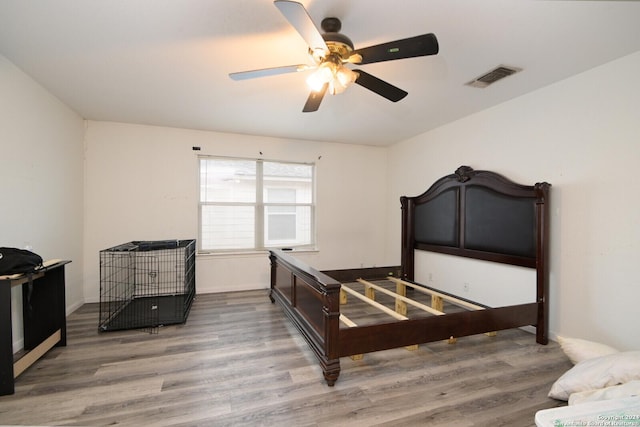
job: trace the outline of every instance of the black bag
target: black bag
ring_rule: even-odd
[[[41,268],[43,261],[40,256],[28,250],[5,247],[0,247],[0,276],[5,275],[9,275],[23,273],[32,273]]]

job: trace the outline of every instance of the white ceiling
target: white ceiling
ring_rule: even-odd
[[[0,0],[0,53],[86,119],[91,119],[313,140],[387,146],[623,56],[640,50],[640,1],[464,0],[301,0],[317,26],[324,17],[335,16],[342,20],[342,33],[351,38],[357,48],[431,32],[437,36],[440,46],[439,55],[364,65],[362,69],[409,92],[407,97],[395,104],[357,85],[336,96],[327,95],[316,113],[301,113],[308,94],[304,72],[233,82],[227,73],[309,62],[306,44],[270,0]],[[520,67],[525,70],[484,89],[471,88],[464,84],[501,64]]]

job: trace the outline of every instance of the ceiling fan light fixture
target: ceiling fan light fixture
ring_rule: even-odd
[[[322,62],[318,67],[307,79],[306,82],[310,89],[316,92],[320,91],[325,84],[331,82],[334,78],[334,72],[335,64],[328,62]]]
[[[320,91],[324,85],[324,84],[329,83],[329,92],[332,94],[336,94],[341,93],[358,78],[358,74],[352,70],[339,63],[328,61],[320,64],[316,70],[307,79],[307,85],[314,91]]]
[[[342,85],[346,87],[351,84],[354,83],[358,76],[358,74],[352,70],[343,66],[341,66],[336,73],[336,80]]]
[[[329,84],[328,90],[330,94],[335,95],[341,93],[345,91],[347,87],[343,85],[336,79],[336,80],[331,81]]]

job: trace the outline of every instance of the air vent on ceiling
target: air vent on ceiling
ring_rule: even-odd
[[[521,68],[500,65],[494,69],[467,83],[467,85],[480,88],[484,88],[494,83],[499,80],[518,72],[522,70]]]

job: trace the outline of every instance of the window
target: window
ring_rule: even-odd
[[[265,206],[266,210],[265,221],[265,228],[266,232],[265,239],[268,243],[294,241],[296,237],[296,209],[295,205],[290,205],[296,201],[296,190],[291,188],[266,188],[267,192],[266,202],[271,203],[282,203],[278,205],[269,205]]]
[[[314,165],[257,160],[210,157],[200,157],[199,248],[202,252],[256,250],[280,247],[313,247],[315,234],[314,219],[315,212],[314,199]]]

